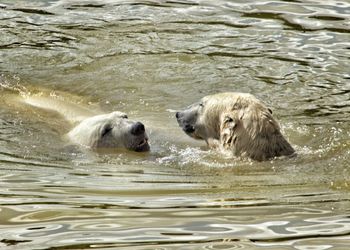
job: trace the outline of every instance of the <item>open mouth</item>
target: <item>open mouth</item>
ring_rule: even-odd
[[[195,132],[195,130],[194,126],[187,124],[186,125],[182,127],[183,131],[188,134],[191,134]]]
[[[144,139],[140,141],[137,145],[135,149],[136,152],[145,152],[150,150],[150,147],[148,143],[148,138],[144,138]]]

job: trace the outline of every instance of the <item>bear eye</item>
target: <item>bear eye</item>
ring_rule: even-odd
[[[106,126],[103,130],[101,134],[102,137],[106,136],[107,134],[111,132],[113,128],[110,126]]]
[[[228,122],[233,122],[233,119],[230,117],[225,117],[225,120],[223,120],[227,123]]]
[[[204,105],[202,102],[200,103],[199,104],[200,107],[204,107]]]

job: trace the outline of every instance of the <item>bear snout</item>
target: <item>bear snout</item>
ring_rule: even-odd
[[[175,116],[176,116],[177,119],[179,119],[181,115],[181,113],[180,112],[176,112]]]
[[[193,125],[189,121],[184,118],[186,118],[184,112],[176,112],[175,116],[176,116],[177,121],[179,125],[183,130],[185,132],[188,134],[195,132],[195,129]]]
[[[176,112],[175,116],[179,125],[182,127],[183,121],[183,116],[184,116],[182,112]]]
[[[145,128],[143,124],[140,122],[136,122],[136,123],[132,125],[131,130],[131,134],[136,135],[136,136],[139,135],[143,134],[145,132]]]
[[[185,132],[190,134],[191,133],[195,132],[195,130],[194,126],[193,126],[189,124],[185,124],[183,128],[183,129]]]

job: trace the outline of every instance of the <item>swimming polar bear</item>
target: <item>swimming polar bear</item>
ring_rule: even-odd
[[[68,101],[57,96],[31,95],[20,97],[21,101],[32,106],[48,110],[52,110],[61,114],[68,121],[72,123],[73,127],[66,136],[74,143],[93,149],[100,149],[125,148],[132,151],[141,152],[145,152],[150,150],[147,134],[145,130],[145,126],[141,122],[129,120],[127,114],[117,111],[105,114],[100,114],[100,111],[92,111],[87,108]]]
[[[149,151],[150,147],[148,143],[148,139],[144,125],[140,122],[131,121],[126,114],[118,111],[115,111],[111,113],[94,116],[83,120],[68,133],[68,137],[75,143],[93,148],[125,148],[133,151],[140,152]]]
[[[184,110],[175,114],[179,125],[187,135],[196,139],[205,140],[209,147],[222,149],[231,152],[235,156],[247,157],[254,160],[261,161],[271,159],[278,156],[285,156],[294,155],[295,151],[281,133],[280,128],[277,122],[272,116],[272,111],[265,106],[262,102],[252,95],[247,93],[226,92],[207,96],[202,98],[200,102],[193,104]]]

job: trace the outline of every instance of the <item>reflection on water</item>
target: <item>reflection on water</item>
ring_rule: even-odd
[[[347,249],[350,244],[349,195],[350,187],[350,134],[349,129],[350,95],[349,74],[350,40],[350,4],[346,1],[216,1],[127,1],[3,0],[0,4],[0,93],[0,190],[0,247],[6,249],[86,249],[90,248],[165,249]],[[283,132],[298,151],[298,157],[260,163],[228,158],[187,137],[177,126],[173,111],[184,107],[206,95],[221,91],[251,92],[266,102],[280,121]],[[128,113],[130,118],[142,120],[148,129],[152,149],[150,153],[138,154],[122,151],[111,153],[92,152],[69,144],[63,136],[70,128],[68,123],[55,113],[17,104],[9,97],[43,90],[66,92],[68,99],[75,95],[77,104],[98,105],[105,111],[120,110]]]

